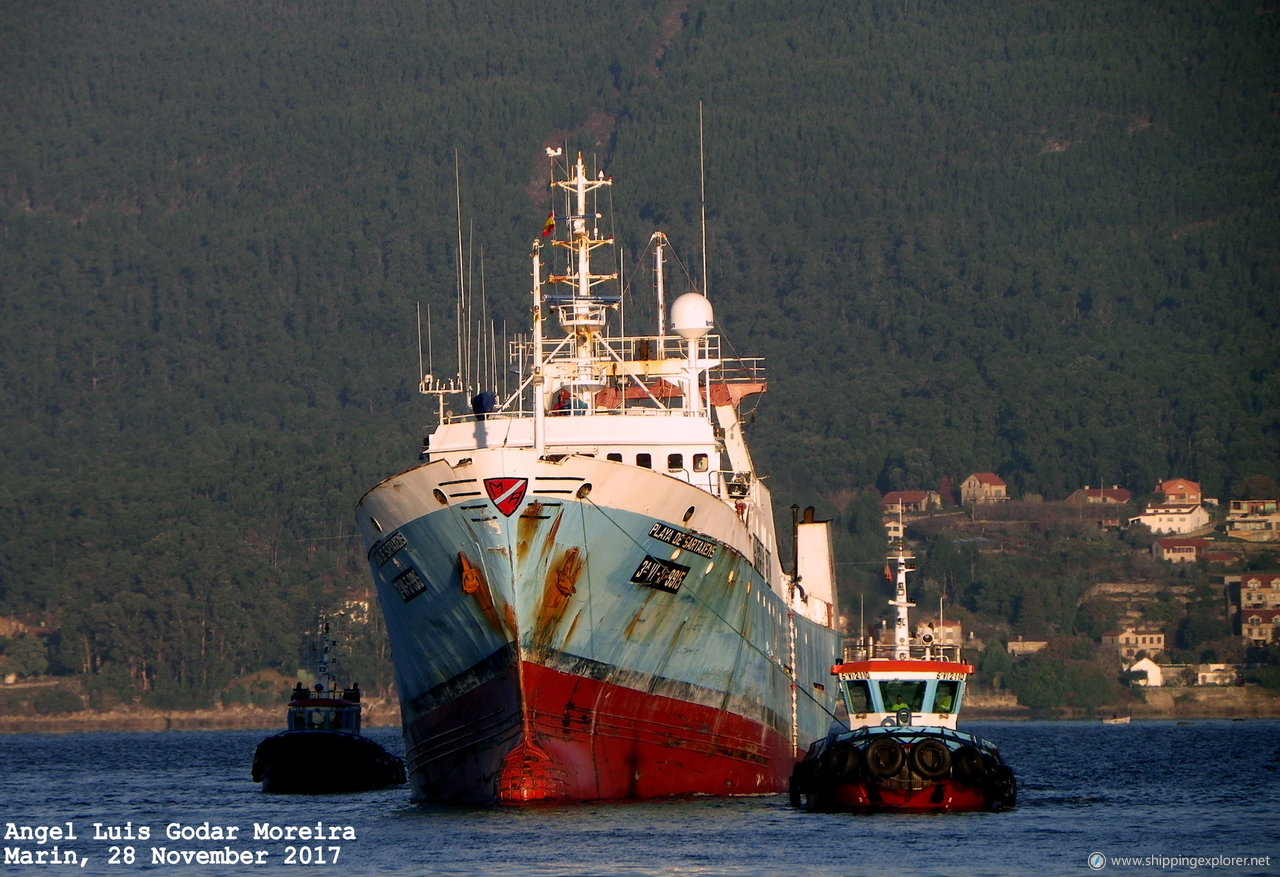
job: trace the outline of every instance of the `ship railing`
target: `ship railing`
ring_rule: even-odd
[[[677,336],[644,336],[596,337],[591,353],[592,367],[599,375],[597,382],[585,376],[579,384],[567,383],[563,387],[575,398],[572,405],[546,412],[553,416],[607,415],[624,413],[669,416],[707,416],[704,407],[693,408],[679,402],[682,370],[655,368],[654,364],[668,360],[683,367],[686,353],[684,340]],[[742,398],[764,386],[763,357],[736,357],[721,360],[721,338],[710,334],[699,341],[698,356],[703,363],[712,363],[699,383],[743,388],[729,397]],[[488,410],[450,411],[441,404],[441,421],[451,423],[532,418],[527,390],[504,400],[505,393],[454,384],[419,388],[426,392],[463,397],[463,405],[474,405],[483,393],[490,399]],[[544,339],[539,361],[576,361],[573,350],[563,339]],[[527,338],[509,342],[514,361],[522,364],[515,372],[526,378],[535,345]],[[640,391],[638,381],[643,383],[650,393]]]
[[[627,336],[594,336],[591,355],[594,360],[603,364],[620,362],[634,364],[638,373],[646,373],[645,364],[651,368],[655,361],[676,360],[682,364],[687,355],[687,341],[673,334],[662,336],[657,335]],[[710,382],[736,383],[764,380],[764,357],[723,357],[722,340],[718,334],[709,334],[698,340],[698,357],[705,362],[716,363],[707,370]],[[511,351],[516,358],[527,363],[531,354],[536,353],[538,361],[575,361],[578,355],[572,344],[566,344],[564,338],[549,337],[542,340],[540,349],[533,351],[534,345],[531,339],[521,338],[510,343]]]
[[[962,663],[961,648],[958,644],[926,643],[915,641],[904,647],[889,643],[862,643],[846,644],[844,648],[844,662],[879,660],[925,660]]]

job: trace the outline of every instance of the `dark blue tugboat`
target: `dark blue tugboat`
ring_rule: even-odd
[[[287,710],[287,729],[262,741],[254,753],[251,776],[267,793],[312,794],[359,792],[404,784],[406,779],[403,761],[375,742],[361,735],[361,696],[358,684],[340,689],[330,673],[328,628],[326,623],[322,628],[320,678],[312,691],[300,683],[293,689]]]

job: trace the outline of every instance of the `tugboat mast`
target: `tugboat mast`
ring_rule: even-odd
[[[894,657],[898,660],[907,660],[910,656],[910,627],[908,610],[917,605],[907,600],[907,575],[916,569],[907,563],[914,557],[906,553],[900,541],[894,558],[896,573],[896,591],[894,600],[889,601],[889,605],[896,607],[894,639]]]

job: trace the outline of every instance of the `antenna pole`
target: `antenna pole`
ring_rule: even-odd
[[[663,262],[665,235],[661,232],[655,232],[653,237],[656,242],[655,251],[655,268],[658,321],[657,331],[660,347],[664,343],[666,328],[665,293],[664,284],[664,267]]]
[[[458,296],[456,306],[455,344],[456,348],[455,355],[456,371],[460,385],[463,373],[463,353],[462,340],[464,313],[463,308],[464,286],[463,241],[460,200],[460,173],[458,164],[459,159],[455,148],[455,198],[457,233],[457,276]]]
[[[422,334],[421,303],[417,301],[416,306],[417,340],[418,360],[418,379],[421,384],[425,373],[423,365]]]
[[[707,263],[708,258],[707,247],[706,208],[705,185],[705,153],[703,133],[703,106],[700,100],[699,105],[699,137],[701,224],[703,275],[703,295],[709,298],[709,281]]]
[[[534,447],[540,456],[545,449],[545,418],[544,379],[542,357],[543,329],[543,318],[541,306],[541,282],[540,243],[535,240],[531,254],[532,268],[532,299],[533,329],[531,365],[532,369],[532,400],[534,423]]]

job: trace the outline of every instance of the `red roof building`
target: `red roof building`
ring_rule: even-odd
[[[882,496],[882,509],[884,513],[923,512],[938,508],[942,505],[938,492],[927,490],[908,490],[906,491],[892,491]]]
[[[1190,563],[1201,559],[1202,553],[1210,544],[1208,540],[1199,538],[1181,538],[1171,537],[1167,538],[1156,539],[1151,546],[1151,551],[1154,558],[1172,563]]]
[[[1124,504],[1131,502],[1131,493],[1127,490],[1114,485],[1110,488],[1093,488],[1088,485],[1076,491],[1067,498],[1066,502],[1076,504]]]
[[[1177,478],[1160,482],[1157,486],[1155,492],[1163,496],[1166,504],[1200,504],[1202,500],[1201,487],[1199,483],[1181,478]]]
[[[1008,500],[1007,485],[998,475],[988,472],[970,474],[961,484],[961,499],[964,504],[976,503],[997,502]]]

